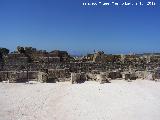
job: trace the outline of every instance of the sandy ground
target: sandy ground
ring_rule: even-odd
[[[73,85],[68,82],[61,83],[54,83],[46,84],[48,83],[28,84],[18,83],[13,84],[5,83],[0,83],[0,120],[160,120],[160,82],[156,82],[145,80],[139,80],[131,82],[121,81],[116,80],[111,83],[104,84],[100,84],[96,82],[87,82],[80,84],[75,84]]]

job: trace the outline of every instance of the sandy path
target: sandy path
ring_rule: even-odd
[[[0,120],[91,120],[89,119],[96,120],[160,120],[160,82],[156,82],[150,81],[145,80],[145,81],[138,80],[133,82],[117,81],[112,81],[112,83],[106,84],[100,84],[96,82],[88,82],[81,84],[76,84],[72,85],[67,82],[63,83],[49,84],[35,84],[31,85],[21,84],[8,84],[0,83]]]

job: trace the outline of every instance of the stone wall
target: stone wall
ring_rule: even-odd
[[[70,74],[69,69],[48,69],[48,76],[52,78],[58,78],[56,79],[61,78],[66,78],[70,77]]]
[[[15,82],[23,82],[32,81],[45,82],[47,78],[46,75],[47,74],[42,72],[36,71],[27,71],[29,72],[25,71],[18,72],[16,71],[1,71],[0,74],[0,81],[4,81]]]
[[[86,81],[86,75],[83,73],[71,73],[71,82],[72,84],[77,83],[84,83],[82,82]]]

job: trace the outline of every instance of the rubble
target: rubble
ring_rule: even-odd
[[[0,71],[0,80],[3,81],[9,81],[10,83],[19,82],[25,82],[32,81],[45,82],[47,78],[46,79],[46,74],[44,72],[36,71],[27,71],[29,72],[25,71]]]
[[[101,84],[105,83],[109,83],[109,81],[105,73],[100,73],[102,74],[97,74],[97,78],[96,81],[97,81]]]
[[[83,73],[71,73],[71,82],[72,84],[77,83],[81,83],[85,82],[86,78],[85,74]]]
[[[138,79],[136,78],[142,79],[146,78],[150,76],[150,79],[160,79],[159,70],[155,70],[155,68],[159,67],[160,63],[160,54],[142,54],[118,55],[106,54],[102,51],[95,52],[82,57],[74,57],[68,54],[67,51],[54,50],[48,53],[46,50],[37,50],[36,48],[28,47],[22,47],[18,46],[16,51],[9,53],[8,49],[0,49],[0,81],[5,81],[9,80],[9,82],[25,82],[29,80],[29,79],[42,82],[52,82],[65,81],[69,78],[73,78],[73,80],[75,75],[71,73],[76,73],[75,76],[77,76],[76,80],[80,74],[84,73],[86,77],[86,80],[92,80],[96,81],[98,75],[101,81],[104,77],[101,73],[105,74],[106,78],[114,80],[115,79]]]
[[[126,74],[125,75],[125,80],[136,80],[138,78],[135,73],[130,73],[130,72]]]

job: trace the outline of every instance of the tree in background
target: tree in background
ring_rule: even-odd
[[[8,54],[9,53],[9,49],[5,48],[0,48],[0,69],[3,69],[3,67],[5,63],[4,56]]]
[[[7,55],[9,53],[9,49],[5,48],[0,48],[0,54],[3,55]]]

